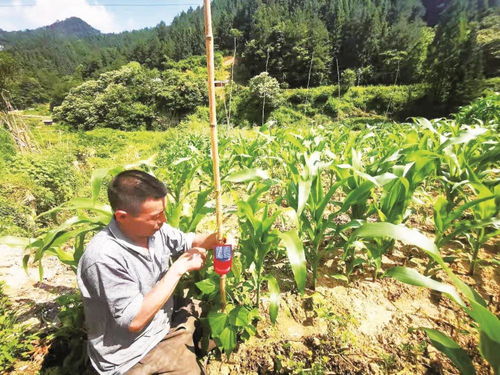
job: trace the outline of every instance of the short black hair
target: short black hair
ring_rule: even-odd
[[[126,170],[115,176],[108,187],[108,198],[113,211],[120,210],[124,210],[134,215],[138,214],[142,203],[148,199],[159,199],[165,197],[168,191],[165,185],[155,177],[145,172],[138,170]]]

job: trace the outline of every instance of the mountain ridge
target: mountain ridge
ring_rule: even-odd
[[[49,25],[39,27],[34,29],[30,29],[11,31],[7,31],[0,29],[0,34],[7,35],[32,35],[46,32],[53,33],[65,36],[73,36],[79,38],[91,36],[102,35],[101,31],[97,30],[79,17],[70,17],[63,20],[59,20]]]

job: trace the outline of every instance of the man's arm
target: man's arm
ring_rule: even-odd
[[[172,295],[182,275],[187,272],[200,269],[203,265],[205,259],[206,253],[205,249],[201,248],[192,248],[181,255],[172,265],[160,281],[144,296],[141,307],[139,311],[130,324],[128,328],[130,332],[139,332],[147,325]]]

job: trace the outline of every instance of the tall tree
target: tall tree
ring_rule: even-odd
[[[435,101],[447,105],[451,109],[470,100],[478,92],[482,79],[481,55],[477,41],[476,26],[468,21],[469,15],[467,11],[467,4],[465,0],[452,0],[441,16],[441,20],[437,27],[435,37],[429,49],[428,62],[429,70],[427,76],[427,80],[431,86],[431,91]]]

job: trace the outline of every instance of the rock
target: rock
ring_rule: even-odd
[[[372,361],[369,365],[370,371],[372,374],[376,374],[380,373],[380,367],[377,363],[373,362]]]

